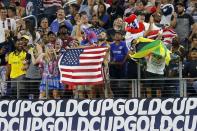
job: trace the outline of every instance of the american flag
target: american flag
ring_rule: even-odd
[[[94,85],[103,83],[103,78],[102,65],[107,49],[106,47],[88,47],[88,48],[68,49],[67,49],[61,57],[59,61],[60,77],[60,81],[65,84],[72,85]]]

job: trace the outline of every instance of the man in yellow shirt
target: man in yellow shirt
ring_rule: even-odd
[[[15,43],[15,47],[16,49],[8,55],[8,75],[11,79],[11,91],[10,93],[11,97],[19,97],[19,93],[17,95],[17,87],[19,92],[19,88],[20,89],[23,89],[24,85],[24,83],[23,83],[26,72],[26,68],[27,62],[26,57],[27,53],[23,50],[23,45],[21,41],[22,40],[17,40],[16,45]]]

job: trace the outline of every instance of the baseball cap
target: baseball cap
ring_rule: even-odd
[[[30,37],[27,35],[23,35],[21,38],[21,39],[24,38],[27,40],[30,40]]]

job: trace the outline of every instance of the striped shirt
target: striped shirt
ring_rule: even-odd
[[[172,41],[175,36],[177,36],[177,34],[174,30],[173,28],[165,28],[164,30],[163,28],[162,38],[163,36],[163,41],[165,45],[170,44],[172,44]]]
[[[43,0],[43,4],[44,8],[53,7],[53,6],[62,7],[62,0]]]

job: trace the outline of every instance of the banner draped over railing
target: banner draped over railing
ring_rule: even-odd
[[[91,100],[87,99],[83,100],[67,99],[69,100],[40,100],[36,101],[24,100],[4,100],[0,101],[0,130],[17,130],[21,131],[24,130],[39,131],[37,130],[57,131],[61,130],[62,131],[89,131],[118,131],[116,130],[134,131],[138,130],[142,131],[158,131],[162,130],[169,131],[173,130],[174,131],[181,130],[188,131],[192,131],[197,130],[197,98],[166,98],[162,99],[156,98],[154,99],[105,99]]]

